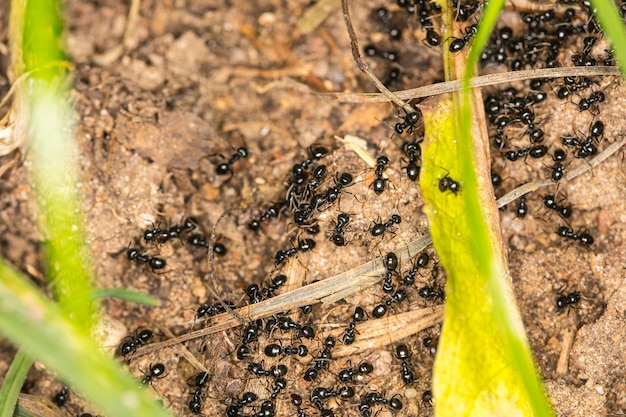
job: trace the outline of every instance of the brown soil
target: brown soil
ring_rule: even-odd
[[[302,1],[220,2],[206,0],[190,2],[144,1],[125,55],[106,65],[94,65],[95,56],[118,46],[122,37],[128,11],[125,2],[68,2],[69,55],[76,64],[73,94],[78,120],[76,137],[81,156],[86,223],[99,287],[124,287],[143,291],[161,299],[161,307],[150,308],[116,300],[105,301],[107,347],[113,347],[138,328],[168,329],[178,335],[188,332],[199,304],[213,299],[203,250],[175,241],[144,249],[167,260],[167,267],[157,273],[127,260],[126,248],[139,243],[144,229],[172,225],[191,215],[206,236],[225,209],[242,208],[219,223],[217,240],[228,248],[227,256],[217,258],[217,280],[225,299],[238,303],[245,297],[243,290],[251,283],[268,283],[278,272],[273,259],[277,250],[289,248],[296,235],[289,215],[266,222],[260,232],[254,233],[245,226],[282,196],[293,164],[306,158],[309,145],[321,143],[334,151],[322,160],[331,171],[323,189],[341,172],[352,172],[355,182],[331,209],[320,213],[321,236],[328,238],[339,210],[353,215],[345,234],[348,245],[340,250],[321,237],[314,252],[293,257],[288,266],[300,285],[333,276],[393,250],[399,250],[428,231],[417,184],[406,179],[400,137],[392,133],[401,113],[388,104],[342,104],[318,93],[335,91],[370,92],[374,87],[360,74],[351,57],[348,38],[339,8],[308,35],[295,28],[310,4]],[[573,228],[590,230],[596,240],[590,250],[561,240],[553,231],[564,221],[543,207],[541,191],[528,197],[529,216],[517,219],[511,206],[501,214],[516,295],[536,358],[559,416],[601,416],[626,412],[626,288],[623,284],[626,270],[626,174],[620,154],[573,181],[560,183],[558,191],[574,205]],[[20,159],[4,157],[0,201],[0,255],[44,288],[34,207],[27,167]],[[430,385],[433,357],[423,345],[423,338],[438,335],[439,325],[404,340],[410,347],[417,382],[408,387],[402,383],[394,346],[362,351],[349,358],[354,366],[365,358],[375,364],[374,376],[362,378],[359,387],[403,396],[406,408],[394,415],[432,416],[432,407],[419,398]],[[272,388],[262,379],[252,377],[232,355],[241,337],[241,330],[185,343],[185,347],[213,373],[203,414],[224,414],[226,403],[250,389],[268,398]],[[410,88],[437,82],[441,72],[439,53],[420,44],[421,31],[405,30],[403,42],[391,44],[370,14],[377,2],[351,2],[352,13],[362,45],[370,41],[399,48],[403,76],[392,89]],[[168,377],[155,381],[154,388],[176,415],[189,415],[187,378],[198,372],[175,347],[132,359],[129,369],[138,376],[153,363],[165,363]],[[315,322],[318,333],[344,329],[356,305],[364,305],[369,314],[382,297],[378,284],[334,305],[316,307],[311,316],[293,316],[298,320]],[[573,103],[552,101],[537,106],[536,112],[543,121],[549,143],[555,143],[561,133],[588,129],[592,116],[578,111]],[[362,137],[363,148],[374,158],[383,152],[390,158],[388,189],[378,197],[369,186],[375,171],[350,148],[334,137]],[[623,136],[626,128],[622,112],[626,98],[619,83],[605,89],[608,98],[600,113],[607,128],[605,144]],[[499,156],[494,163],[508,190],[529,179],[545,178],[549,171],[541,164],[507,163]],[[29,375],[26,391],[50,398],[61,386],[37,364]],[[373,238],[368,231],[376,219],[387,220],[393,213],[401,214],[403,222],[382,238]],[[233,176],[216,176],[214,167],[235,153],[239,146],[247,146],[250,155],[232,164]],[[286,392],[299,392],[308,399],[311,384],[302,380],[303,367],[288,359],[284,362],[297,369]],[[559,313],[554,303],[559,294],[579,291],[583,299],[575,307]],[[393,314],[436,304],[412,292],[406,305],[391,309]],[[556,373],[559,356],[566,348],[565,334],[574,335],[565,374]],[[13,351],[7,342],[1,342],[0,380],[8,367]],[[384,60],[369,59],[371,69],[383,79],[389,68]],[[279,405],[279,415],[296,415],[286,393]],[[346,415],[357,415],[357,400],[339,405]],[[432,282],[432,262],[417,285]],[[321,349],[322,339],[306,342],[314,354]],[[6,68],[6,33],[4,29],[0,51]],[[0,93],[7,93],[9,81],[0,77]],[[332,374],[318,384],[337,385]],[[347,365],[345,359],[330,368],[336,372]],[[69,407],[76,414],[80,403],[73,399]],[[283,346],[297,343],[281,334]],[[401,267],[405,275],[411,264],[406,259]],[[436,285],[444,285],[441,272]]]

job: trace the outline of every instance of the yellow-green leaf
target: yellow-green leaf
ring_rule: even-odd
[[[446,302],[445,317],[434,370],[433,389],[436,416],[551,416],[552,412],[534,367],[530,350],[512,294],[508,270],[499,235],[499,221],[488,170],[488,151],[484,150],[479,139],[463,138],[460,134],[458,97],[447,95],[428,102],[421,107],[425,122],[426,136],[423,146],[423,164],[420,184],[426,205],[434,247],[447,273]],[[461,189],[456,194],[448,189],[440,190],[440,180],[446,177],[459,183]],[[476,136],[478,128],[471,130]]]

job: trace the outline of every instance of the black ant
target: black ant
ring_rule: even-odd
[[[422,401],[424,404],[431,405],[432,407],[433,403],[432,390],[425,390],[422,394]]]
[[[443,300],[445,297],[444,293],[441,291],[436,290],[432,287],[428,286],[424,286],[418,290],[418,295],[423,298],[426,299],[438,299]]]
[[[259,338],[261,331],[259,324],[255,322],[249,322],[245,327],[243,331],[242,344],[247,345],[254,342]]]
[[[393,214],[390,218],[386,223],[374,223],[374,224],[370,231],[373,237],[380,236],[384,234],[389,228],[395,224],[401,224],[401,217],[397,214]]]
[[[465,29],[465,34],[463,38],[453,38],[453,40],[449,46],[449,52],[455,53],[461,51],[477,32],[477,25],[473,24]]]
[[[275,318],[269,319],[266,323],[266,330],[271,332],[272,330],[277,328],[284,332],[292,330],[296,330],[299,336],[304,337],[308,339],[312,339],[314,337],[315,333],[314,329],[308,325],[303,326],[293,321],[290,317],[286,316],[281,316],[276,319]]]
[[[575,66],[595,66],[597,62],[595,58],[591,57],[590,54],[594,46],[597,41],[597,38],[593,36],[588,36],[583,39],[583,49],[581,54],[573,55],[571,59]]]
[[[363,361],[355,368],[350,367],[342,370],[339,372],[338,377],[339,381],[344,382],[350,382],[354,376],[363,375],[367,375],[373,372],[373,366],[370,362]]]
[[[401,289],[399,289],[394,292],[392,296],[382,304],[375,306],[372,312],[373,317],[377,318],[381,318],[385,315],[387,311],[387,307],[391,306],[394,303],[401,303],[407,299],[407,292]]]
[[[244,360],[249,357],[252,353],[248,345],[242,344],[237,348],[236,355],[238,360]]]
[[[228,174],[235,175],[232,169],[232,165],[240,159],[248,157],[248,151],[247,147],[243,146],[238,148],[236,152],[234,153],[228,161],[217,165],[215,169],[215,173],[220,176]]]
[[[563,162],[566,158],[566,152],[562,149],[558,148],[554,150],[553,159],[555,163],[551,168],[551,178],[554,182],[558,182],[562,179],[564,175],[564,171]]]
[[[299,241],[297,249],[295,246],[290,249],[277,251],[275,258],[275,264],[279,265],[286,261],[289,257],[296,255],[298,251],[302,252],[306,252],[315,248],[317,243],[312,239],[306,238]]]
[[[314,194],[309,202],[304,208],[298,209],[294,211],[294,223],[300,227],[307,226],[307,221],[318,207],[325,202],[324,195],[320,194]]]
[[[246,325],[243,332],[242,343],[237,349],[236,355],[238,360],[243,360],[250,356],[251,352],[248,344],[256,341],[260,335],[262,326],[262,321],[259,319]]]
[[[283,390],[287,387],[287,383],[286,379],[282,377],[279,377],[275,379],[273,384],[271,396],[270,395],[271,400],[275,400],[278,396],[282,390]]]
[[[164,259],[143,254],[140,253],[138,249],[130,248],[127,251],[127,255],[129,260],[143,263],[147,263],[153,271],[155,270],[162,269],[166,266],[166,262]]]
[[[353,180],[352,174],[346,173],[341,173],[339,178],[334,187],[329,188],[324,195],[323,201],[331,204],[338,199],[341,192],[342,188],[350,184]]]
[[[519,218],[523,218],[527,215],[528,211],[527,205],[526,202],[526,196],[521,196],[519,200],[519,202],[516,209],[516,216]]]
[[[582,111],[589,110],[594,104],[599,103],[597,104],[604,102],[606,98],[604,93],[602,91],[598,91],[593,93],[587,98],[583,98],[579,101],[578,106],[579,110]],[[595,111],[596,115],[600,111]]]
[[[419,255],[417,259],[413,264],[411,269],[403,279],[403,285],[408,286],[415,284],[415,277],[418,272],[419,274],[419,269],[425,268],[428,264],[430,260],[428,253],[424,252]]]
[[[557,204],[555,195],[544,195],[544,205],[549,209],[556,211],[561,217],[568,218],[572,215],[572,205],[562,206]]]
[[[561,140],[564,146],[577,148],[574,154],[575,158],[585,158],[593,156],[597,153],[597,147],[594,142],[600,139],[604,132],[604,124],[601,120],[597,120],[589,127],[589,135],[583,140],[579,140],[578,138],[570,136],[562,136]]]
[[[365,312],[361,306],[357,306],[353,315],[342,337],[342,343],[345,345],[350,345],[354,342],[355,338],[355,333],[359,333],[356,330],[356,322],[366,321],[366,316]]]
[[[270,218],[277,218],[287,205],[287,201],[282,201],[272,205],[263,213],[259,219],[252,219],[248,224],[248,228],[253,231],[258,231],[260,228],[262,223],[266,221]]]
[[[544,145],[537,145],[530,147],[517,150],[517,151],[513,150],[505,152],[504,153],[505,158],[513,162],[528,155],[536,159],[541,158],[546,155],[548,148]]]
[[[494,188],[495,188],[499,187],[502,183],[502,179],[501,175],[494,171],[491,171],[491,181]]]
[[[438,185],[439,191],[443,193],[447,190],[451,192],[455,195],[457,195],[461,190],[461,185],[456,181],[450,178],[448,174],[447,174],[442,178],[440,179]]]
[[[578,303],[579,302],[581,297],[579,292],[572,292],[566,295],[561,294],[557,299],[556,301],[556,305],[558,309],[562,309],[573,305]]]
[[[385,184],[388,180],[383,178],[383,173],[389,163],[389,159],[384,155],[380,155],[376,161],[377,165],[375,171],[375,179],[371,185],[374,190],[375,194],[380,194],[384,192],[385,188]]]
[[[274,417],[275,415],[275,405],[273,401],[269,400],[265,400],[261,405],[260,410],[256,413],[252,415],[255,417]]]
[[[263,362],[261,363],[253,363],[249,364],[247,370],[257,376],[266,376],[274,378],[274,379],[285,376],[288,371],[287,365],[281,364],[273,366],[268,370],[263,369]]]
[[[557,92],[557,97],[560,99],[565,99],[575,92],[589,88],[591,86],[591,82],[589,78],[585,77],[564,77],[564,81],[566,85],[559,88]]]
[[[328,149],[324,147],[320,146],[314,146],[316,147],[311,146],[308,151],[309,155],[307,159],[299,164],[294,165],[292,172],[296,175],[302,175],[308,168],[313,162],[317,161],[329,153]]]
[[[590,126],[589,130],[589,134],[594,140],[599,138],[603,135],[604,131],[604,124],[601,120],[597,120]]]
[[[69,398],[70,392],[70,388],[67,386],[63,386],[60,391],[56,393],[52,399],[53,403],[59,407],[63,407]]]
[[[364,51],[367,56],[372,57],[378,56],[388,60],[395,63],[398,59],[398,52],[393,50],[387,51],[379,51],[375,46],[370,44],[370,45],[365,46]]]
[[[307,416],[302,407],[303,403],[302,397],[300,395],[292,393],[291,395],[290,393],[291,399],[291,403],[296,407],[297,411],[297,417],[307,417]]]
[[[235,306],[232,302],[227,301],[225,302],[219,302],[212,305],[207,303],[201,304],[196,311],[196,318],[198,319],[206,316],[211,317],[221,314],[226,312],[224,305],[225,304],[232,308]]]
[[[150,366],[149,373],[145,375],[141,382],[145,385],[149,383],[152,384],[154,379],[159,379],[164,377],[165,367],[162,363],[158,363]]]
[[[409,368],[408,364],[408,360],[410,356],[410,352],[408,347],[404,344],[401,344],[396,347],[396,358],[400,360],[402,367],[401,376],[404,383],[408,385],[415,381],[414,375],[413,371]]]
[[[255,304],[260,302],[263,301],[261,290],[257,284],[250,284],[246,289],[246,294],[249,298],[250,305],[251,304]]]
[[[143,345],[149,343],[153,337],[153,332],[148,329],[144,329],[137,332],[132,336],[127,336],[117,349],[119,356],[126,356],[135,351],[138,347]]]
[[[180,237],[184,232],[192,230],[196,228],[196,224],[190,219],[186,219],[181,226],[177,225],[172,226],[167,230],[163,230],[158,227],[151,229],[146,230],[143,234],[143,239],[147,242],[155,242],[159,244],[167,242],[168,240]]]
[[[264,349],[265,355],[269,357],[276,357],[279,355],[295,355],[303,357],[308,355],[308,348],[304,345],[282,347],[276,343],[272,343],[267,345]]]
[[[396,254],[392,252],[390,252],[385,255],[383,262],[386,270],[383,282],[382,288],[383,292],[388,293],[392,293],[395,288],[392,281],[394,275],[397,275],[398,261]],[[375,318],[383,317],[381,316],[384,315],[384,311],[380,316]]]
[[[276,291],[282,286],[286,284],[288,277],[282,274],[272,277],[271,283],[268,287],[264,287],[262,290],[263,297],[266,299],[270,298],[274,296]]]
[[[406,130],[410,134],[415,128],[415,127],[420,120],[420,114],[416,112],[412,112],[406,114],[403,119],[403,122],[397,122],[394,129],[396,133],[401,134]]]
[[[348,386],[343,386],[336,390],[323,387],[318,387],[313,390],[310,397],[311,398],[311,402],[315,405],[316,400],[322,400],[327,399],[333,397],[338,397],[344,400],[354,397],[355,393],[353,388]],[[319,410],[320,407],[316,405]]]
[[[382,394],[375,392],[367,393],[361,403],[362,404],[372,405],[377,404],[382,404],[388,407],[393,410],[401,410],[403,407],[402,401],[395,396],[388,400],[383,397]]]
[[[427,348],[430,354],[434,356],[436,354],[437,348],[437,339],[432,337],[425,337],[422,342],[423,346]]]
[[[346,242],[343,235],[345,226],[347,225],[350,220],[350,216],[346,213],[341,213],[337,215],[337,220],[335,226],[335,233],[331,236],[330,241],[334,243],[337,246],[344,246]]]
[[[205,240],[206,238],[199,234],[192,234],[188,239],[188,243],[193,246],[198,247],[209,248],[209,243]],[[227,249],[225,245],[218,242],[213,244],[213,251],[215,255],[223,256],[227,254]]]
[[[206,372],[201,372],[194,377],[192,377],[194,380],[193,384],[189,383],[187,384],[196,389],[192,394],[192,398],[188,404],[189,409],[192,414],[199,414],[201,410],[202,406],[202,401],[201,397],[202,395],[202,391],[207,382],[209,378],[209,374]]]
[[[389,70],[389,73],[387,79],[382,83],[385,87],[389,88],[393,82],[399,78],[400,78],[401,73],[401,69],[398,67],[394,67]]]
[[[429,46],[439,46],[441,42],[441,36],[434,29],[432,26],[426,27],[426,35],[425,39]]]
[[[329,362],[332,358],[332,349],[335,345],[335,338],[332,336],[327,336],[324,342],[324,347],[322,351],[318,354],[314,362],[314,365],[306,370],[303,377],[305,381],[312,381],[316,380],[318,375],[318,371],[323,369],[327,369]]]
[[[389,35],[391,39],[396,40],[401,39],[402,33],[401,29],[394,27],[391,22],[389,10],[384,7],[381,7],[375,10],[375,14],[380,20],[383,24],[388,30]]]
[[[255,393],[251,392],[244,392],[241,398],[235,398],[227,408],[226,413],[227,417],[240,417],[240,410],[245,406],[251,404],[256,401],[258,397]]]
[[[462,3],[458,0],[453,0],[453,7],[455,8],[455,12],[454,19],[458,22],[465,22],[477,11],[480,6],[478,3],[469,2],[467,3]]]
[[[407,177],[412,181],[416,181],[419,177],[420,171],[421,169],[419,165],[417,165],[418,160],[421,155],[421,148],[418,142],[404,142],[402,149],[405,154],[409,159],[408,165],[404,168],[406,171]]]
[[[332,354],[331,350],[335,345],[335,338],[332,336],[327,336],[324,342],[324,349],[320,353],[317,358],[315,362],[315,368],[319,370],[322,369],[326,369],[328,366],[328,361],[332,359]]]
[[[302,175],[295,177],[296,181],[288,190],[287,195],[285,200],[285,204],[289,204],[292,206],[298,206],[299,203],[309,200],[316,190],[319,188],[327,174],[328,170],[326,165],[319,165],[314,170],[311,177],[309,177],[305,170]],[[297,164],[293,167],[302,167]]]
[[[583,232],[579,235],[573,232],[573,230],[565,226],[562,226],[557,229],[556,233],[560,236],[566,238],[578,241],[582,245],[588,248],[592,244],[594,243],[594,239],[588,232]]]

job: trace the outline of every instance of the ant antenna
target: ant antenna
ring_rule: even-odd
[[[245,321],[241,315],[235,311],[226,303],[221,300],[219,291],[217,287],[217,281],[215,271],[214,249],[215,243],[217,226],[226,215],[236,211],[241,211],[241,208],[230,208],[222,213],[213,226],[211,234],[208,241],[208,253],[210,269],[210,277],[213,285],[212,289],[215,297],[222,307],[242,325],[245,325]]]

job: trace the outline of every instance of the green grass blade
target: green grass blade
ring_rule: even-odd
[[[622,72],[622,74],[626,74],[626,30],[624,26],[624,22],[619,13],[613,0],[592,0],[591,3],[596,10],[595,13],[599,21],[602,28],[614,49],[615,56]]]
[[[25,379],[34,361],[25,353],[25,349],[21,348],[16,354],[12,362],[0,389],[0,417],[13,417],[19,395]]]
[[[127,301],[150,306],[156,306],[160,305],[160,300],[148,294],[134,290],[123,288],[105,288],[96,290],[92,294],[92,299],[115,298]]]
[[[61,311],[60,307],[45,297],[16,271],[0,260],[0,331],[13,342],[27,349],[29,353],[55,372],[74,389],[111,417],[145,416],[158,417],[166,417],[170,416],[144,389],[137,380],[125,373],[117,362],[105,356],[100,348],[70,320]]]

